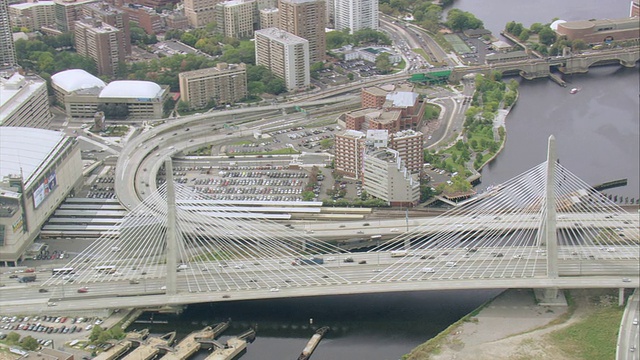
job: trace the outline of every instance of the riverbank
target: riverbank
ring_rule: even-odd
[[[405,358],[409,360],[443,360],[448,359],[498,360],[505,359],[575,360],[579,359],[612,358],[614,354],[618,328],[624,308],[617,306],[617,298],[612,290],[573,290],[569,292],[570,305],[562,307],[555,306],[551,307],[537,305],[532,290],[516,289],[506,291],[451,326],[438,336],[417,347]],[[594,328],[597,335],[582,332],[582,328]]]

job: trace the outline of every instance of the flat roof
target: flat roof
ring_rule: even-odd
[[[42,79],[36,76],[31,76],[25,77],[16,72],[9,79],[0,78],[0,127],[7,118],[12,115],[17,108],[21,106],[37,91],[43,86],[46,86],[46,82]]]
[[[413,92],[397,91],[398,92],[393,92],[386,95],[386,100],[393,102],[393,106],[406,107],[413,106],[418,98],[418,94]]]
[[[36,2],[32,2],[13,4],[9,5],[9,7],[14,8],[21,9],[25,9],[37,6],[54,6],[56,2],[52,1],[43,0],[41,1]]]
[[[258,30],[255,31],[255,34],[259,34],[286,44],[291,44],[308,43],[308,40],[305,39],[280,29],[274,27],[270,28]]]
[[[32,180],[32,177],[37,176],[37,170],[47,163],[51,154],[64,145],[66,137],[62,132],[48,130],[36,128],[12,127],[0,127],[0,178],[4,178],[10,175],[23,175],[23,180],[25,184]]]

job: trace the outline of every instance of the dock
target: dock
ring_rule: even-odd
[[[141,345],[129,354],[124,357],[123,360],[148,360],[155,357],[160,351],[162,347],[166,347],[170,345],[173,341],[175,337],[176,332],[171,332],[159,337],[149,337],[146,342],[139,344]]]
[[[309,341],[298,358],[298,360],[308,360],[320,342],[323,336],[329,331],[329,327],[325,326],[318,329]]]
[[[213,347],[218,348],[222,348],[225,346],[214,339],[220,336],[229,326],[232,320],[228,320],[220,323],[216,325],[210,330],[212,334],[211,336],[206,338],[202,337],[194,337],[194,340],[201,345],[208,345],[208,349]]]
[[[126,352],[132,347],[134,343],[138,343],[142,342],[144,338],[148,335],[148,330],[144,330],[140,332],[133,332],[127,333],[125,339],[119,342],[109,349],[97,355],[94,359],[101,360],[112,360],[116,359]]]
[[[224,348],[219,348],[212,352],[205,360],[231,360],[247,348],[247,341],[236,337],[235,337],[228,340]]]
[[[210,327],[206,327],[199,331],[193,332],[180,341],[177,345],[168,351],[165,355],[160,358],[160,360],[185,360],[201,349],[202,343],[197,339],[203,340],[214,339],[214,330]]]

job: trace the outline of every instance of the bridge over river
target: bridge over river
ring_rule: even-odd
[[[207,196],[173,182],[172,171],[167,171],[167,182],[132,210],[114,231],[101,237],[40,285],[46,292],[28,284],[0,293],[0,303],[5,311],[26,311],[28,307],[39,309],[53,302],[62,310],[177,306],[201,302],[421,290],[498,288],[544,288],[545,298],[553,300],[561,288],[638,287],[640,222],[637,213],[628,213],[575,176],[555,159],[555,141],[550,137],[548,160],[478,197],[435,218],[423,221],[411,230],[387,241],[382,241],[370,252],[350,253],[329,242],[270,220],[252,219],[244,211],[211,200]],[[171,160],[167,160],[166,167],[171,170]]]

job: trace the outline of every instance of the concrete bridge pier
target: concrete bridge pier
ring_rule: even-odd
[[[619,306],[622,307],[624,306],[625,300],[624,294],[625,292],[625,288],[619,288]]]
[[[557,288],[548,288],[544,289],[535,289],[534,292],[538,305],[543,306],[567,306],[566,297],[565,299],[564,293]]]

